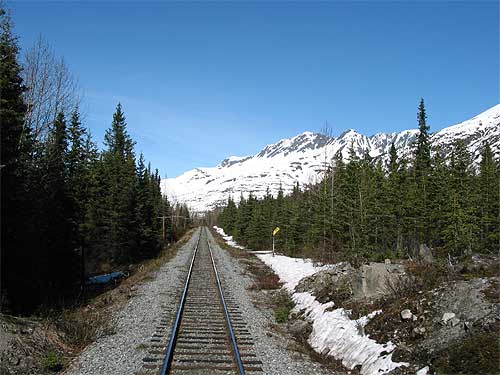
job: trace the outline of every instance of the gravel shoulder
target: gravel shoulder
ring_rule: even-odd
[[[178,302],[178,295],[188,268],[192,250],[198,237],[199,228],[184,246],[180,248],[175,256],[152,275],[151,280],[139,284],[135,294],[124,307],[113,315],[114,330],[113,334],[101,337],[83,351],[79,357],[75,359],[69,370],[64,373],[70,375],[123,374],[135,374],[140,370],[143,364],[142,360],[145,355],[145,345],[151,337],[155,330],[155,326],[159,319],[167,313],[175,314]]]
[[[260,291],[249,292],[248,288],[253,284],[253,280],[248,276],[245,270],[236,258],[231,257],[226,250],[220,248],[209,230],[208,236],[213,249],[216,262],[224,289],[229,291],[238,304],[243,317],[249,326],[251,334],[255,343],[254,349],[258,359],[262,362],[262,367],[265,373],[271,375],[288,375],[335,374],[332,370],[315,361],[305,353],[291,350],[294,345],[293,339],[285,332],[279,332],[271,328],[275,320],[272,310],[262,306],[256,307],[254,301],[258,301]]]

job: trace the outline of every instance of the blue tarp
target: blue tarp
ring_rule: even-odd
[[[88,278],[86,283],[89,284],[105,284],[111,281],[117,280],[128,276],[127,274],[121,271],[117,272],[90,277]]]

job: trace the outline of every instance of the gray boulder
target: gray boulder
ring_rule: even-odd
[[[420,244],[418,250],[418,257],[422,262],[429,263],[433,263],[434,259],[431,248],[430,248],[425,244]]]
[[[398,264],[384,263],[371,263],[363,265],[357,270],[345,261],[334,265],[330,268],[316,273],[301,280],[295,289],[296,292],[310,292],[321,302],[333,301],[338,306],[343,302],[350,299],[358,300],[365,299],[377,299],[391,292],[389,285],[396,285],[403,279],[408,277],[403,266]]]
[[[400,314],[402,319],[404,320],[408,320],[412,319],[413,315],[411,311],[408,309],[404,309],[406,310],[402,310]]]
[[[447,324],[450,320],[455,318],[456,314],[451,312],[448,312],[444,313],[441,320],[444,323],[442,324]]]
[[[351,297],[352,293],[352,280],[357,277],[357,272],[348,262],[342,262],[337,264],[336,264],[325,270],[316,273],[301,280],[294,290],[297,292],[310,292],[321,302],[333,301],[337,304]]]
[[[360,267],[357,277],[353,281],[352,287],[353,291],[353,297],[356,299],[376,299],[390,293],[389,285],[396,285],[404,278],[408,277],[403,266],[398,264],[377,263],[371,262]]]

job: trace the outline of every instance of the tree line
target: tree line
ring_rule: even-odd
[[[25,85],[19,54],[18,40],[13,33],[11,17],[0,6],[0,58],[1,184],[1,294],[2,310],[9,309],[15,312],[30,312],[40,306],[60,307],[76,302],[85,276],[127,266],[158,254],[164,244],[176,240],[190,225],[190,215],[187,207],[171,204],[161,193],[159,172],[146,162],[142,154],[136,157],[135,143],[129,134],[122,106],[118,104],[104,139],[104,150],[99,150],[88,129],[84,126],[77,106],[70,109],[67,105],[52,104],[46,108],[36,107],[36,103],[46,103],[45,97],[37,97],[37,89]],[[36,79],[30,82],[35,87]]]
[[[383,164],[380,158],[375,159],[366,154],[359,158],[351,146],[348,162],[344,162],[340,153],[336,154],[320,182],[301,189],[297,184],[290,195],[284,196],[282,189],[275,198],[268,193],[260,200],[251,195],[245,200],[242,196],[238,206],[231,197],[218,216],[219,225],[239,242],[253,249],[269,249],[271,245],[271,232],[276,227],[282,228],[276,239],[276,249],[290,255],[312,255],[327,261],[345,257],[358,257],[362,259],[381,260],[387,257],[415,256],[422,244],[432,248],[438,257],[459,256],[475,252],[498,253],[500,249],[500,161],[496,160],[489,144],[483,144],[479,166],[474,165],[464,141],[458,139],[448,157],[439,148],[431,149],[430,135],[423,98],[418,109],[419,135],[415,142],[413,154],[409,158],[398,157],[397,148],[392,145],[387,163]]]

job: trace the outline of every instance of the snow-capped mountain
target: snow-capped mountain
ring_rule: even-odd
[[[418,134],[418,129],[406,130],[399,133],[378,133],[370,137],[361,134],[352,129],[344,132],[338,137],[329,137],[321,134],[306,132],[289,139],[284,139],[274,144],[269,145],[255,155],[243,157],[232,156],[224,160],[217,167],[196,168],[177,177],[162,180],[162,190],[172,201],[186,203],[194,212],[202,212],[224,204],[230,195],[237,201],[241,194],[246,197],[250,192],[257,197],[263,196],[268,188],[271,194],[276,194],[281,186],[285,192],[289,192],[297,182],[301,185],[317,181],[321,176],[325,163],[329,163],[338,150],[347,161],[351,144],[358,155],[368,152],[370,156],[381,158],[386,162],[391,144],[394,143],[400,155],[408,155],[412,150],[412,145]],[[454,142],[458,139],[464,139],[475,161],[479,162],[479,156],[483,142],[488,141],[498,158],[500,154],[500,104],[499,104],[471,119],[456,125],[444,128],[432,136],[432,146],[439,146],[446,153],[451,152]]]

